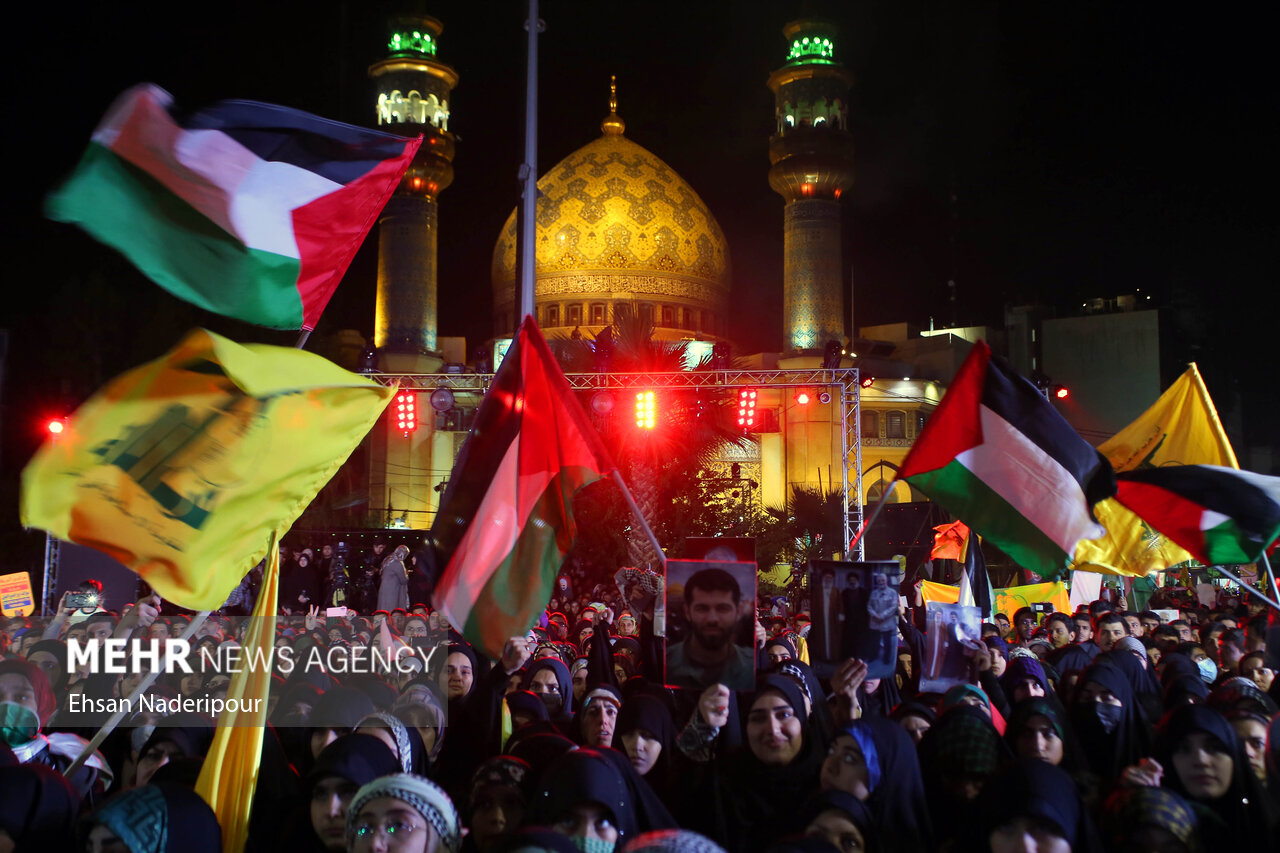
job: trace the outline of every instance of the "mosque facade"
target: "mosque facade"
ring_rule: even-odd
[[[595,337],[612,324],[624,306],[652,324],[656,340],[691,341],[694,354],[709,352],[716,342],[732,342],[730,316],[732,268],[728,243],[714,215],[690,184],[657,155],[627,136],[614,85],[601,133],[545,172],[537,183],[535,316],[546,337]],[[760,177],[784,198],[784,315],[782,320],[786,352],[737,355],[732,367],[744,370],[806,370],[832,364],[830,345],[843,350],[835,365],[859,366],[845,329],[853,311],[840,238],[840,199],[853,188],[853,144],[849,129],[850,73],[837,61],[835,29],[823,21],[799,20],[784,26],[786,61],[764,82],[775,94],[776,127]],[[448,130],[448,98],[459,74],[434,55],[443,25],[422,16],[393,21],[387,58],[369,69],[377,90],[377,122],[407,133],[424,133],[428,142],[379,222],[376,366],[386,373],[433,374],[466,356],[448,357],[436,327],[436,198],[452,179],[453,136]],[[728,449],[711,475],[734,474],[754,487],[747,493],[766,506],[782,506],[795,487],[829,490],[840,484],[842,421],[838,401],[790,388],[759,389],[762,415],[747,450]],[[370,446],[371,508],[399,526],[429,527],[479,396],[454,385],[446,407],[428,408],[426,392],[418,394],[419,429],[400,435],[389,418]],[[862,436],[863,499],[895,469],[942,392],[936,384],[894,375],[892,389],[871,387],[863,393]],[[514,209],[497,236],[491,262],[495,360],[517,326],[517,217]],[[895,500],[911,499],[906,489]]]

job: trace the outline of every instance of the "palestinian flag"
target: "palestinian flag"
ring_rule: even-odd
[[[1080,540],[1100,536],[1104,532],[1091,515],[1091,505],[1115,492],[1114,478],[1108,461],[1078,435],[1035,387],[992,353],[984,341],[977,342],[897,473],[1011,556],[1020,565],[1048,578],[1061,571]]]
[[[1208,465],[1183,465],[1118,472],[1119,489],[1116,497],[1119,502],[1206,565],[1228,565],[1254,562],[1280,535],[1280,479],[1228,467]]]
[[[172,96],[154,85],[143,84],[126,91],[109,109],[75,171],[46,204],[50,218],[78,224],[98,240],[118,250],[157,284],[201,308],[259,325],[283,329],[313,329],[356,252],[409,165],[421,141],[351,126],[283,107],[247,101],[225,101],[181,118],[171,113]]]
[[[442,571],[432,601],[473,645],[498,659],[508,638],[525,634],[535,623],[552,595],[555,579],[577,535],[572,502],[577,491],[614,471],[613,465],[532,318],[526,317],[476,415],[475,423],[455,465],[431,532]]]

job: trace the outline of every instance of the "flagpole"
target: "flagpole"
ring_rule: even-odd
[[[118,710],[108,719],[94,736],[85,746],[77,757],[63,773],[64,777],[70,780],[86,762],[132,709],[137,700],[157,679],[161,666],[145,674],[137,686]],[[178,639],[189,640],[205,621],[212,611],[206,610],[197,613]]]
[[[304,349],[312,330],[303,328],[300,332],[300,334],[293,348]]]
[[[896,477],[886,487],[868,517],[865,517],[853,539],[849,544],[848,553],[852,554],[868,528],[878,517],[888,500],[897,481]]]
[[[665,555],[656,536],[645,519],[629,489],[625,483],[619,471],[615,468],[612,473],[613,480],[617,484],[641,529],[650,542],[657,557],[665,565]]]
[[[1213,568],[1235,582],[1241,587],[1251,593],[1260,598],[1275,610],[1280,611],[1280,603],[1268,597],[1263,593],[1241,579],[1238,575],[1223,567],[1219,566]]]

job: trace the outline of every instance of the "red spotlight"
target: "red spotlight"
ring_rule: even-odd
[[[739,391],[738,425],[745,432],[750,431],[754,426],[757,396],[757,390],[753,388],[744,388]]]
[[[397,428],[407,437],[417,428],[418,422],[416,414],[416,394],[412,392],[399,392],[395,398]]]
[[[861,387],[866,388],[871,387],[874,382],[874,376],[865,376],[860,380]]]
[[[656,424],[657,403],[655,393],[651,390],[637,392],[635,405],[636,425],[638,429],[653,430]]]
[[[1054,396],[1058,399],[1065,399],[1069,397],[1070,393],[1068,388],[1063,385],[1055,385],[1052,389]]]
[[[66,428],[66,422],[65,418],[53,418],[47,424],[47,429],[50,434],[56,436],[64,432]]]
[[[797,405],[803,406],[808,405],[811,399],[810,393],[806,390],[799,390],[795,396],[795,401]]]

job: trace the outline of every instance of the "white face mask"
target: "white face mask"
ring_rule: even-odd
[[[1208,684],[1212,684],[1216,679],[1218,675],[1218,670],[1216,665],[1210,658],[1205,658],[1197,662],[1202,680]]]

